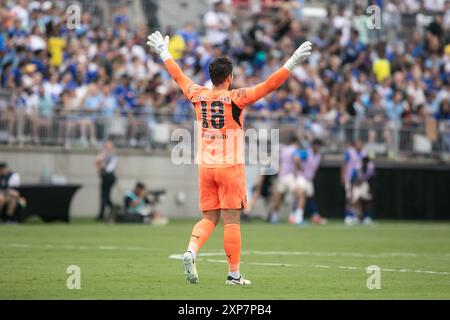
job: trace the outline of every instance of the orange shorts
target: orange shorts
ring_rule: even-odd
[[[199,167],[199,184],[200,210],[205,211],[221,209],[242,209],[246,207],[246,192],[245,169],[245,165],[242,164],[234,166],[215,168]]]

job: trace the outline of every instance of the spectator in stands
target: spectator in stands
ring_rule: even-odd
[[[445,8],[445,13],[443,19],[443,23],[444,29],[448,35],[448,31],[450,31],[450,2],[448,1],[447,0]]]
[[[37,142],[42,135],[39,134],[42,128],[47,131],[47,136],[50,137],[51,135],[52,118],[54,114],[55,105],[54,101],[50,96],[45,94],[45,90],[43,86],[40,86],[39,89],[38,102],[37,111],[37,115],[35,121],[34,130],[35,130],[33,134]]]
[[[179,34],[174,34],[173,30],[170,26],[167,30],[166,34],[170,37],[169,47],[169,51],[175,60],[179,60],[183,59],[186,53],[187,49],[187,45],[185,41],[183,36]]]
[[[126,7],[122,5],[123,6],[118,7],[115,14],[113,16],[113,21],[116,26],[124,25],[128,25],[129,21],[129,18],[127,14],[127,9]]]
[[[385,53],[385,49],[383,44],[379,44],[377,48],[376,53],[376,58],[374,59],[373,66],[373,73],[375,74],[377,82],[381,83],[389,77],[391,76],[391,68],[390,61],[386,58]]]
[[[179,34],[183,37],[186,47],[186,53],[189,55],[195,55],[195,50],[199,47],[201,43],[200,39],[200,35],[195,29],[195,25],[191,22],[187,22],[179,32]]]
[[[97,145],[96,136],[95,121],[96,121],[98,113],[101,107],[103,96],[96,82],[91,82],[86,88],[86,92],[82,100],[82,107],[81,105],[82,116],[80,120],[81,136],[81,142],[85,145],[87,142],[89,136],[89,143],[93,146]]]
[[[387,29],[387,35],[390,40],[395,38],[395,35],[399,33],[399,30],[401,26],[401,16],[398,4],[399,1],[388,1],[383,11],[382,19],[383,27]]]
[[[62,84],[58,81],[58,74],[54,68],[50,72],[49,80],[45,81],[44,79],[44,83],[43,86],[45,93],[46,96],[51,98],[55,104],[59,102],[60,96],[63,90],[64,89]]]
[[[359,31],[355,29],[351,29],[351,36],[349,42],[345,45],[343,65],[350,63],[353,69],[358,69],[359,67],[364,61],[365,56],[362,54],[365,50],[365,46],[360,40]]]
[[[332,19],[332,25],[334,30],[338,30],[342,32],[342,36],[339,43],[344,47],[350,38],[351,26],[351,22],[345,11],[345,6],[341,5],[342,6],[339,6],[337,14],[334,15]]]
[[[104,145],[103,149],[97,156],[95,162],[96,167],[101,179],[100,190],[100,207],[98,215],[96,220],[103,220],[104,218],[105,209],[108,207],[111,212],[113,209],[113,204],[111,200],[111,192],[112,188],[116,181],[116,177],[115,172],[117,168],[118,162],[117,156],[114,151],[114,145],[112,141],[108,140]]]
[[[448,99],[442,101],[439,108],[439,112],[437,113],[436,118],[439,120],[450,120],[450,103]]]
[[[80,115],[78,111],[81,107],[82,100],[82,96],[83,92],[77,89],[76,85],[71,84],[61,93],[60,97],[62,106],[60,114],[66,120],[60,123],[59,132],[62,139],[65,139],[66,143],[66,146],[70,146],[71,140],[69,139],[75,137],[76,130],[79,130],[81,121]]]
[[[18,207],[23,207],[25,204],[25,200],[15,188],[20,186],[20,178],[19,174],[14,172],[9,169],[7,163],[2,162],[4,163],[0,163],[0,217],[5,217],[5,220],[9,222],[17,222],[18,218],[17,215],[18,211]]]
[[[111,119],[114,115],[119,109],[119,107],[118,102],[116,97],[113,93],[113,89],[111,83],[107,82],[101,86],[102,96],[102,100],[100,106],[100,115],[106,119]]]
[[[207,12],[204,16],[204,24],[207,30],[206,34],[209,42],[214,45],[216,44],[221,45],[227,46],[227,41],[229,40],[229,36],[228,32],[232,25],[232,19],[227,11],[226,6],[223,0],[212,0],[212,9]]]
[[[403,91],[398,90],[393,93],[392,98],[386,99],[386,113],[388,120],[387,129],[387,133],[386,137],[389,148],[393,149],[394,147],[392,139],[392,136],[396,134],[395,132],[399,129],[401,125],[402,117],[405,111],[409,109],[409,107],[407,103]]]
[[[285,97],[263,100],[249,108],[252,118],[267,119],[270,108],[277,108],[277,114],[272,119],[281,118],[281,123],[298,123],[300,118],[308,118],[316,127],[325,117],[328,129],[333,121],[350,124],[354,116],[363,121],[371,116],[368,105],[371,93],[376,90],[381,94],[381,105],[388,105],[394,91],[402,91],[411,112],[397,123],[400,130],[421,104],[434,114],[448,91],[450,45],[448,37],[450,11],[448,2],[411,0],[382,2],[386,25],[379,32],[383,37],[383,43],[370,36],[366,24],[363,2],[357,1],[354,16],[350,18],[346,0],[331,4],[327,7],[329,15],[321,24],[317,35],[300,20],[293,17],[299,3],[295,1],[266,1],[253,13],[236,7],[236,2],[224,0],[214,0],[197,27],[190,22],[172,33],[185,44],[178,56],[189,74],[198,83],[210,85],[207,69],[210,61],[219,55],[230,55],[236,64],[234,77],[236,86],[251,85],[270,74],[283,60],[283,53],[289,51],[305,37],[313,37],[318,50],[311,55],[308,64],[297,67],[291,80],[282,93]],[[114,11],[112,27],[99,27],[95,19],[89,19],[89,11],[84,10],[81,28],[74,30],[65,27],[65,6],[70,2],[62,0],[56,5],[51,2],[3,1],[0,11],[0,85],[13,93],[9,109],[2,108],[0,118],[10,128],[11,142],[32,131],[36,142],[36,119],[39,88],[44,82],[45,94],[54,100],[54,115],[61,115],[62,121],[54,136],[67,137],[68,147],[73,139],[79,139],[83,146],[89,146],[87,139],[94,141],[97,135],[93,129],[113,114],[120,116],[127,128],[126,137],[130,146],[142,145],[144,122],[140,99],[145,94],[155,114],[170,113],[170,118],[178,123],[189,118],[186,99],[173,86],[159,60],[140,45],[145,29],[133,29],[125,5]],[[98,119],[82,111],[86,104],[95,110],[99,96],[90,97],[95,106],[83,100],[93,82],[102,90],[106,82],[115,96],[106,98],[110,107],[101,106]],[[430,25],[422,25],[425,20],[416,20],[417,12],[434,16]],[[26,131],[15,130],[13,123],[25,123]],[[402,15],[402,25],[397,24],[398,15]],[[203,27],[207,37],[200,38]]]
[[[373,144],[377,141],[377,135],[381,135],[384,136],[385,142],[389,142],[391,140],[389,131],[385,126],[387,118],[385,102],[383,100],[381,96],[377,91],[373,91],[367,106],[366,113],[367,119],[369,126],[369,142]]]
[[[445,8],[445,4],[446,0],[424,0],[423,3],[424,9],[428,11],[430,13],[438,13],[443,12]]]
[[[59,67],[62,64],[63,60],[63,50],[66,45],[66,44],[65,40],[61,37],[59,27],[54,26],[52,32],[51,30],[51,35],[48,40],[48,49],[51,57],[50,60],[50,65],[55,67]]]
[[[353,12],[352,27],[356,30],[357,30],[359,35],[359,39],[363,45],[367,45],[369,42],[369,31],[367,28],[367,17],[364,13],[364,9],[361,5],[356,5],[355,10],[354,14]]]

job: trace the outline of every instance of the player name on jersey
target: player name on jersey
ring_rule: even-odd
[[[224,96],[214,96],[214,97],[210,95],[200,95],[202,96],[197,96],[192,99],[193,104],[194,103],[196,102],[207,101],[217,101],[228,104],[231,104],[231,98],[228,96],[222,97]]]

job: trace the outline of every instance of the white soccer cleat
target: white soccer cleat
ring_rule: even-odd
[[[344,220],[345,225],[349,226],[353,226],[357,224],[358,224],[359,221],[357,217],[350,216],[346,216]]]
[[[363,224],[368,225],[372,225],[373,223],[373,221],[371,217],[365,217],[362,222]]]
[[[242,275],[237,279],[236,279],[230,276],[228,276],[225,284],[228,285],[250,285],[251,283],[251,281],[243,278]]]
[[[190,283],[198,283],[198,275],[195,262],[195,258],[194,258],[192,253],[188,251],[184,254],[183,259],[183,265],[186,278]]]

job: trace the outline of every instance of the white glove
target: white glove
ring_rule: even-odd
[[[157,31],[148,36],[148,40],[147,45],[153,49],[161,58],[164,61],[172,57],[170,53],[168,48],[169,46],[169,38],[168,34],[164,39],[163,37],[159,31]]]
[[[284,67],[291,71],[295,68],[298,64],[307,59],[307,58],[311,53],[312,47],[312,43],[308,41],[304,42],[300,46],[288,60],[285,64]]]

